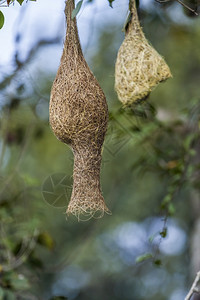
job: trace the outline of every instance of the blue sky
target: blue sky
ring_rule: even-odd
[[[5,22],[4,26],[0,31],[0,42],[1,48],[0,63],[0,67],[7,66],[10,62],[14,49],[14,37],[17,31],[22,33],[21,48],[21,54],[22,58],[26,55],[27,51],[32,47],[37,39],[51,37],[61,35],[64,39],[65,23],[63,11],[64,9],[64,0],[57,1],[53,0],[37,0],[37,2],[31,2],[25,3],[20,8],[20,4],[16,3],[8,8],[6,7],[1,8],[1,9],[5,16]],[[120,1],[120,5],[116,2],[113,9],[109,8],[107,0],[95,0],[93,4],[88,4],[85,2],[78,16],[79,32],[83,48],[88,44],[88,40],[94,39],[95,32],[100,27],[110,23],[119,22],[123,23],[126,16],[128,0]]]
[[[14,39],[17,32],[21,34],[21,40],[18,46],[20,53],[20,59],[24,59],[37,40],[59,36],[64,39],[66,28],[64,14],[64,0],[39,0],[35,1],[29,1],[21,6],[17,3],[9,7],[0,7],[5,16],[5,22],[4,26],[0,31],[0,79],[6,73],[12,72],[12,60],[15,48]],[[110,8],[107,0],[94,0],[93,3],[87,3],[87,0],[84,0],[82,8],[78,15],[78,21],[79,33],[83,50],[87,58],[94,52],[98,38],[98,33],[102,27],[112,24],[120,24],[122,28],[127,15],[128,5],[128,0],[115,0],[113,4],[113,9]],[[44,48],[45,53],[41,50],[37,57],[40,67],[48,72],[55,71],[59,64],[62,51],[62,45],[58,45],[53,47]],[[186,18],[182,12],[182,8],[179,4],[174,8],[169,10],[169,14],[173,21],[180,22],[191,22],[191,19]],[[150,9],[155,9],[155,1],[151,0],[141,0],[140,5]]]

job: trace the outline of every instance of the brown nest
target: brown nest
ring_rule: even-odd
[[[59,68],[51,90],[50,109],[50,122],[52,130],[58,139],[71,146],[74,154],[73,188],[70,202],[67,209],[67,214],[72,214],[79,218],[82,213],[86,218],[95,217],[101,217],[104,213],[109,211],[105,204],[101,191],[100,182],[101,153],[108,122],[108,109],[105,96],[102,90],[87,64],[83,56],[79,39],[77,27],[76,18],[72,19],[72,12],[74,8],[74,0],[68,0],[66,3],[65,13],[67,21],[67,29],[63,52]]]

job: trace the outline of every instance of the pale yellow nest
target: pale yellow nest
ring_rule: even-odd
[[[119,50],[117,57],[115,68],[115,88],[117,92],[119,100],[124,104],[127,105],[131,104],[136,101],[146,98],[155,86],[160,82],[164,81],[172,76],[169,68],[162,56],[149,44],[144,35],[142,30],[138,19],[137,12],[134,0],[132,2],[131,15],[132,19],[128,26],[125,38]]]

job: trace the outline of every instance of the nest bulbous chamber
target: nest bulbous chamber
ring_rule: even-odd
[[[66,5],[65,12],[67,20],[67,33],[60,65],[51,90],[50,107],[50,123],[53,131],[57,138],[63,142],[71,146],[74,154],[73,188],[70,202],[68,206],[67,213],[72,213],[78,217],[83,214],[89,217],[99,211],[99,216],[103,215],[104,211],[109,212],[106,206],[101,192],[100,183],[101,152],[107,127],[108,119],[108,110],[105,96],[102,90],[87,64],[83,56],[80,44],[76,22],[76,18],[72,19],[72,12],[74,8],[74,0],[67,0]]]
[[[129,105],[138,100],[141,100],[147,97],[155,86],[159,83],[166,80],[172,76],[169,68],[162,56],[160,56],[156,50],[148,43],[140,26],[135,3],[135,0],[130,0],[130,12],[131,20],[127,28],[125,38],[118,52],[115,68],[115,88],[117,92],[119,100],[125,105]]]

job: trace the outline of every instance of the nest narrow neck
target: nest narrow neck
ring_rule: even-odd
[[[130,0],[129,5],[129,7],[131,15],[131,20],[127,30],[127,33],[132,32],[134,33],[134,35],[136,34],[142,38],[144,38],[144,36],[140,23],[138,16],[136,5],[136,1],[134,0]]]
[[[75,1],[73,0],[68,0],[66,1],[65,10],[65,14],[67,26],[66,37],[66,43],[70,45],[70,48],[73,47],[79,50],[78,51],[78,52],[82,52],[81,49],[78,32],[76,17],[72,18],[72,13],[75,7]]]
[[[80,189],[85,193],[86,190],[88,190],[92,189],[97,192],[100,188],[100,174],[101,160],[101,156],[97,151],[97,153],[89,151],[85,150],[87,151],[75,152],[74,153],[74,171],[73,175],[74,183],[74,190],[82,188]]]

